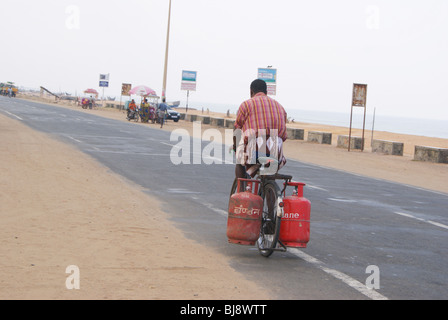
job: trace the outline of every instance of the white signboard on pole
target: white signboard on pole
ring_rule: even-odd
[[[196,87],[197,73],[196,71],[189,71],[183,70],[182,73],[182,79],[181,86],[181,90],[186,91],[196,91]]]
[[[276,94],[276,87],[277,73],[277,69],[267,68],[259,68],[258,71],[258,79],[263,80],[266,82],[267,86],[267,94],[273,96],[277,95]]]
[[[109,87],[109,74],[100,74],[99,87]]]

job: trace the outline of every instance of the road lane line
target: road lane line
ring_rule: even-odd
[[[399,212],[395,212],[395,214],[397,214],[401,216],[413,219],[430,224],[446,229],[448,229],[448,226],[440,223],[429,220],[423,219],[424,218],[419,218],[410,214]]]
[[[83,142],[79,140],[67,135],[68,139],[69,137],[70,139],[75,141],[79,143],[81,143]]]
[[[24,120],[20,117],[12,113],[5,110],[3,110],[4,112],[18,119],[19,120],[23,121]]]
[[[368,289],[366,285],[347,275],[334,269],[328,268],[324,263],[317,259],[309,255],[298,249],[288,248],[288,252],[289,252],[298,257],[313,265],[319,269],[332,276],[340,280],[352,288],[356,290],[365,296],[373,300],[390,300],[383,295],[372,289]]]
[[[328,198],[328,200],[339,202],[354,203],[358,202],[356,200],[346,199],[329,198]]]

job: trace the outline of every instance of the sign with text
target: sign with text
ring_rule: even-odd
[[[276,85],[269,85],[268,83],[267,88],[267,95],[275,96],[276,94]]]
[[[277,73],[277,69],[267,68],[259,68],[258,70],[258,74],[257,78],[266,82],[267,86],[267,94],[273,96],[277,95],[276,94],[276,87]]]
[[[353,110],[354,107],[360,107],[364,108],[364,118],[362,134],[361,151],[364,151],[364,147],[365,141],[364,143],[365,131],[366,113],[367,91],[367,84],[362,84],[354,83],[353,85],[352,102],[350,120],[350,125],[348,145],[348,151],[350,151],[351,147],[352,128]]]
[[[196,91],[196,83],[188,82],[182,82],[181,86],[181,90],[186,91]]]
[[[129,93],[132,87],[132,84],[123,83],[122,85],[122,89],[121,94],[123,96],[130,96],[130,93]]]
[[[259,68],[258,71],[258,79],[263,80],[268,84],[276,84],[277,76],[277,69],[265,68]]]
[[[355,83],[353,87],[353,101],[352,106],[361,107],[366,107],[367,93],[367,85],[365,84],[359,84]]]
[[[109,85],[109,74],[100,74],[99,88],[100,87],[108,87]]]
[[[186,70],[182,71],[182,79],[183,83],[185,81],[192,82],[196,82],[197,76],[197,72],[195,71],[184,71]]]
[[[182,79],[181,86],[181,90],[186,91],[196,91],[197,72],[195,71],[189,71],[183,70],[182,73]]]

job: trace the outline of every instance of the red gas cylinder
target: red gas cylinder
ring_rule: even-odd
[[[263,199],[258,194],[258,189],[260,181],[247,179],[239,179],[238,182],[237,190],[241,190],[240,186],[242,182],[246,182],[247,186],[246,191],[237,193],[231,196],[229,203],[229,207],[227,227],[227,236],[230,243],[245,245],[254,245],[259,236],[261,225],[261,220],[263,205]]]
[[[310,201],[303,197],[303,191],[304,183],[294,182],[288,182],[287,185],[295,187],[295,190],[292,196],[285,197],[283,200],[284,206],[284,213],[281,221],[280,236],[280,241],[282,241],[285,246],[305,248],[310,238],[310,216],[311,206]]]

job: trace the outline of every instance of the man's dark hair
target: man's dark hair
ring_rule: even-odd
[[[255,80],[251,83],[250,90],[255,94],[262,92],[263,93],[267,94],[267,85],[265,81],[263,80],[258,79],[256,80]]]

